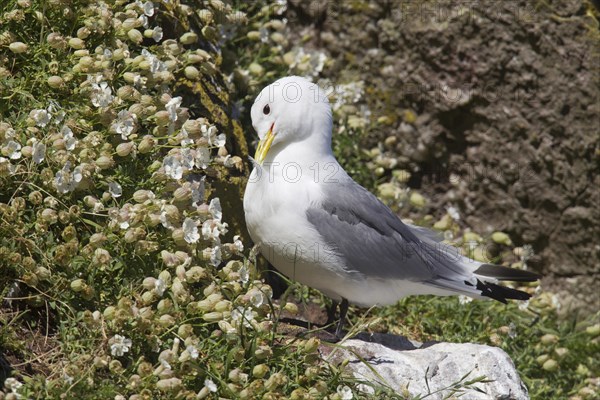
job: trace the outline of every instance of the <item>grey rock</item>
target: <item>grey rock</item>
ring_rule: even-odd
[[[504,351],[496,347],[467,343],[432,343],[420,344],[401,337],[395,341],[390,338],[371,338],[371,342],[357,339],[350,339],[340,344],[341,347],[330,351],[329,360],[335,363],[340,363],[347,359],[349,362],[346,368],[358,379],[379,383],[392,389],[401,395],[420,396],[429,394],[428,399],[443,399],[452,394],[452,385],[462,381],[463,385],[455,394],[471,400],[524,400],[529,398],[527,389],[521,380],[512,361]],[[481,377],[485,377],[483,381],[468,385],[463,384]],[[393,349],[374,342],[383,342],[395,348]]]

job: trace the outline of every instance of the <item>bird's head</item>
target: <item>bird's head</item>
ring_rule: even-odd
[[[323,89],[302,77],[293,76],[280,79],[264,88],[257,97],[252,107],[251,112],[252,123],[259,136],[260,140],[254,159],[261,165],[271,149],[281,148],[290,143],[308,140],[317,140],[322,147],[323,140],[330,149],[331,138],[332,118],[331,108]]]

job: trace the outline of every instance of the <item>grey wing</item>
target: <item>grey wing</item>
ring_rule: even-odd
[[[437,242],[439,238],[430,231],[420,231],[425,228],[413,229],[405,224],[386,206],[378,200],[375,196],[350,179],[342,183],[325,186],[324,199],[319,207],[312,207],[307,210],[307,217],[309,221],[334,251],[345,260],[348,271],[383,279],[396,279],[430,283],[437,286],[442,281],[464,281],[473,277],[458,261],[461,257],[458,253],[453,255],[448,246]]]

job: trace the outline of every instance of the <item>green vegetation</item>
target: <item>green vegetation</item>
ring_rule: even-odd
[[[319,339],[289,337],[277,331],[279,312],[294,310],[294,305],[272,301],[271,289],[260,280],[251,250],[242,245],[247,235],[239,218],[240,191],[221,190],[227,181],[243,188],[247,147],[244,135],[254,137],[245,113],[240,122],[229,118],[236,107],[249,105],[260,86],[288,72],[317,76],[326,63],[319,54],[290,49],[276,5],[253,2],[238,9],[216,0],[186,5],[181,2],[54,0],[7,0],[0,5],[0,284],[3,301],[0,311],[0,384],[0,398],[66,399],[319,398],[366,398],[342,366],[328,365],[318,355]],[[373,311],[363,320],[359,309],[352,313],[353,321],[377,330],[403,334],[422,340],[473,341],[501,346],[511,355],[535,398],[594,398],[600,370],[598,358],[598,322],[559,320],[549,294],[540,293],[527,309],[481,302],[460,305],[457,299],[407,299],[396,306]],[[371,169],[384,168],[374,152],[360,153],[357,143],[364,137],[368,116],[350,118],[352,102],[361,85],[350,83],[331,97],[349,107],[335,107],[340,130],[336,135],[338,154],[349,170],[374,189]],[[420,200],[405,187],[405,178],[387,168],[393,179],[382,199],[418,210]],[[445,216],[443,230],[458,234],[458,226]],[[325,301],[318,295],[304,290],[304,301]],[[376,397],[400,397],[377,387]],[[423,216],[423,223],[433,223],[432,217]],[[468,239],[458,244],[470,250]]]

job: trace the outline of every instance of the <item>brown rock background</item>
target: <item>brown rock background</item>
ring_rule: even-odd
[[[517,245],[531,244],[537,255],[528,264],[544,274],[546,287],[559,293],[566,309],[578,308],[596,312],[600,306],[597,288],[600,278],[600,220],[598,207],[600,179],[597,173],[600,159],[599,48],[598,12],[591,3],[570,0],[541,2],[519,1],[343,1],[339,2],[289,1],[286,14],[294,37],[308,39],[303,46],[325,52],[335,61],[324,73],[335,83],[360,80],[365,82],[366,101],[372,113],[373,128],[363,144],[370,147],[390,136],[398,138],[393,149],[401,166],[413,172],[409,185],[427,196],[431,213],[439,215],[450,203],[459,209],[464,224],[483,234],[498,230],[506,231]]]

